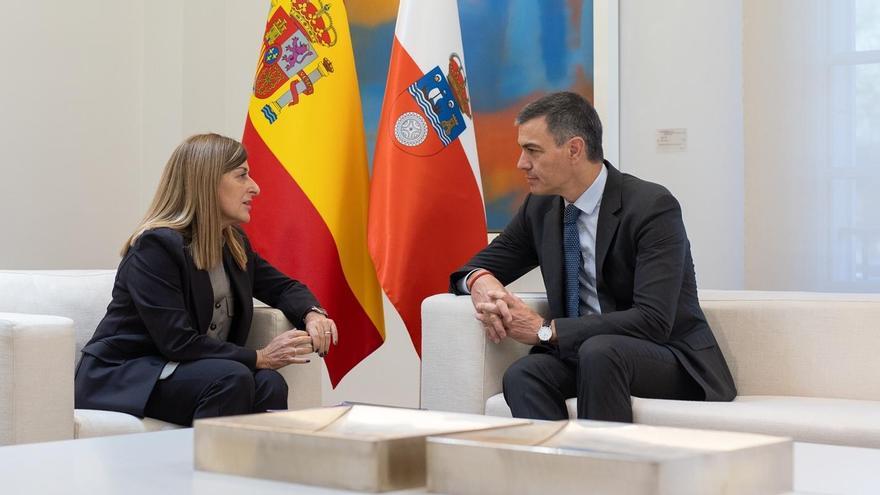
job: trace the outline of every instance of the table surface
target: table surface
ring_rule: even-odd
[[[273,494],[342,494],[355,492],[197,471],[193,469],[192,428],[168,431],[35,444],[0,447],[0,490],[4,495],[45,494],[96,494],[159,495],[184,494],[215,495],[248,493]],[[872,449],[801,443],[794,443],[794,487],[797,494],[880,494],[880,449]],[[391,493],[400,494],[426,493],[422,488]]]

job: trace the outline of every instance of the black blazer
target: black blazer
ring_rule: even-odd
[[[143,232],[120,262],[106,315],[99,324],[92,339],[84,346],[75,379],[75,403],[77,408],[119,411],[143,417],[145,405],[166,362],[171,361],[181,362],[211,358],[236,360],[254,369],[256,361],[256,352],[243,347],[250,331],[254,297],[281,310],[290,321],[303,329],[303,318],[310,308],[320,304],[306,286],[285,276],[253,251],[243,234],[247,258],[246,271],[239,268],[228,249],[224,247],[223,262],[229,278],[234,301],[234,314],[227,343],[205,335],[213,314],[213,291],[207,271],[197,269],[182,234],[172,229],[160,228]]]
[[[562,356],[575,356],[581,344],[592,336],[606,334],[631,336],[651,341],[668,347],[705,392],[706,400],[729,401],[736,397],[736,389],[727,365],[699,304],[693,263],[679,204],[665,187],[619,172],[606,160],[608,174],[599,212],[596,237],[596,272],[598,296],[602,314],[565,319],[562,221],[564,205],[562,197],[529,195],[502,234],[450,277],[450,290],[459,294],[457,282],[474,268],[488,269],[505,285],[515,280],[536,266],[540,266],[547,293],[550,315],[556,322],[559,349]]]

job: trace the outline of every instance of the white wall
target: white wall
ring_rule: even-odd
[[[829,109],[826,24],[825,0],[771,1],[746,0],[744,10],[744,106],[746,129],[745,151],[748,162],[746,170],[746,234],[748,239],[761,239],[747,246],[745,270],[747,287],[768,290],[830,290],[823,282],[830,278],[829,247],[830,188]]]
[[[745,1],[744,9],[744,28],[747,34],[744,45],[746,152],[750,166],[746,169],[747,189],[747,234],[750,239],[760,238],[762,242],[747,250],[745,273],[749,286],[770,289],[807,289],[815,286],[814,270],[801,269],[803,261],[816,258],[815,252],[825,245],[810,224],[797,221],[802,211],[812,211],[821,194],[820,185],[811,171],[815,156],[827,156],[818,121],[808,118],[791,119],[792,115],[806,116],[813,104],[824,101],[824,74],[814,61],[823,48],[813,34],[820,22],[816,1],[782,2]],[[790,249],[791,244],[799,246],[800,256]],[[798,16],[784,15],[794,8],[798,10]],[[789,20],[781,25],[777,20],[782,16]],[[816,218],[816,225],[825,223]]]
[[[742,4],[740,0],[706,2],[702,0],[626,0],[620,2],[620,166],[623,171],[664,185],[675,195],[681,204],[696,266],[698,286],[702,288],[743,288],[744,244],[744,185],[742,86]],[[656,129],[687,128],[687,151],[662,154],[656,150],[655,137]]]
[[[141,213],[140,195],[141,97],[141,21],[138,2],[35,2],[19,0],[3,3],[0,19],[0,59],[3,69],[0,86],[0,148],[4,149],[0,187],[0,202],[3,212],[0,228],[5,240],[0,245],[0,268],[108,267],[115,264],[116,255],[128,231]]]

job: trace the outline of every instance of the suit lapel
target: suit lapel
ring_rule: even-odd
[[[234,314],[228,340],[239,345],[244,345],[248,335],[252,318],[253,305],[252,304],[252,292],[250,288],[248,273],[240,269],[231,254],[228,248],[224,246],[223,256],[224,266],[229,277],[234,304]]]
[[[563,306],[564,296],[564,283],[563,262],[564,257],[562,233],[562,198],[558,197],[551,208],[545,213],[543,226],[542,247],[542,264],[541,268],[545,284],[551,315],[560,316],[565,314]]]
[[[194,308],[194,312],[196,319],[193,323],[196,330],[200,333],[205,333],[212,318],[213,294],[213,290],[210,282],[210,278],[207,271],[197,269],[191,256],[187,256],[191,278],[190,296]]]
[[[603,268],[605,259],[619,224],[619,218],[618,214],[621,208],[622,176],[609,162],[605,161],[608,174],[602,198],[597,222],[596,245],[596,267],[597,289],[604,287]]]

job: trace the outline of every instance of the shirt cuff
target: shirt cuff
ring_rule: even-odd
[[[481,269],[477,268],[469,272],[457,282],[457,289],[464,294],[470,294],[467,285],[467,281],[470,276]]]

